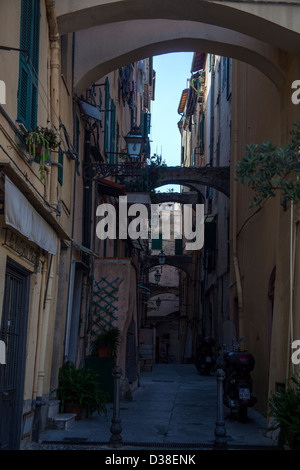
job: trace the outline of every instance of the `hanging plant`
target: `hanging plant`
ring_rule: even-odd
[[[53,129],[42,127],[37,127],[37,128],[29,132],[24,136],[27,149],[30,154],[33,158],[40,166],[40,171],[41,179],[43,182],[45,175],[45,164],[49,162],[50,156],[50,152],[56,149],[60,145],[60,141],[57,139],[57,135]]]
[[[236,164],[236,179],[242,184],[247,185],[254,191],[254,196],[251,202],[250,206],[262,206],[269,197],[274,197],[279,190],[286,200],[292,200],[296,203],[300,201],[300,187],[299,183],[300,171],[300,119],[294,126],[296,128],[291,131],[291,140],[286,146],[278,148],[270,142],[264,142],[260,145],[252,144],[246,147],[247,155],[240,161]]]

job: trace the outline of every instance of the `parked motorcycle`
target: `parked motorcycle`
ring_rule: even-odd
[[[225,373],[223,394],[223,399],[224,405],[228,407],[233,412],[237,413],[240,422],[246,422],[247,420],[248,408],[253,406],[257,400],[252,393],[252,379],[250,374],[254,368],[255,362],[253,355],[246,350],[242,351],[240,348],[240,344],[233,340],[232,348],[228,349],[224,346],[223,354],[219,360],[219,366],[221,366]]]
[[[199,372],[204,375],[209,375],[211,371],[215,364],[214,354],[214,350],[215,340],[210,337],[206,337],[201,339],[199,345],[197,349],[196,366]]]

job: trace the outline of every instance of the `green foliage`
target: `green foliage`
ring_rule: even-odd
[[[285,389],[275,394],[273,393],[269,401],[270,410],[269,415],[275,419],[269,430],[274,431],[279,430],[278,442],[279,448],[287,445],[293,450],[300,450],[300,375],[297,376],[293,375],[287,383]]]
[[[60,409],[63,413],[66,403],[69,403],[73,406],[78,406],[82,409],[86,409],[89,417],[95,410],[96,412],[103,413],[106,417],[107,413],[106,405],[108,401],[108,396],[105,392],[100,390],[97,381],[97,374],[91,369],[79,367],[75,367],[74,363],[67,360],[59,370],[59,380],[58,387],[56,391],[57,397],[60,401]]]
[[[44,178],[45,174],[44,166],[49,160],[51,150],[55,150],[60,144],[60,141],[58,141],[57,136],[54,130],[42,127],[38,127],[30,132],[24,135],[26,145],[29,153],[33,156],[33,158],[38,160],[40,164],[40,168],[41,180],[45,179]]]
[[[300,201],[300,186],[298,181],[300,174],[300,120],[294,125],[294,129],[291,132],[291,140],[286,146],[278,148],[269,141],[264,142],[260,145],[255,144],[251,144],[246,147],[247,155],[240,161],[236,164],[236,178],[242,185],[248,185],[254,192],[254,196],[250,206],[262,206],[265,201],[270,197],[274,197],[278,189],[287,200],[293,200],[295,203]]]
[[[101,347],[108,347],[111,351],[112,357],[116,357],[117,355],[118,347],[120,343],[120,330],[116,327],[110,327],[106,329],[104,329],[98,334],[97,334],[96,338],[93,343],[93,350],[94,352],[96,348]]]

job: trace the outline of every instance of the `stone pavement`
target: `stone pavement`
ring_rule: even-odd
[[[158,364],[153,367],[153,372],[141,372],[140,386],[132,395],[132,401],[121,402],[120,411],[123,445],[121,449],[139,448],[144,449],[154,448],[167,449],[211,449],[215,439],[215,426],[217,414],[217,384],[215,376],[201,376],[192,364],[177,365],[173,364]],[[110,432],[113,408],[111,402],[108,406],[108,420],[96,414],[90,418],[78,421],[68,430],[53,430],[47,429],[40,433],[40,442],[47,448],[54,449],[55,445],[66,446],[96,446],[95,448],[109,448]],[[261,449],[277,445],[274,441],[266,436],[266,419],[254,410],[249,408],[247,424],[240,423],[230,415],[229,409],[224,408],[226,433],[229,449]]]

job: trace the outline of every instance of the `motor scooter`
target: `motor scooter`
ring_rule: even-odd
[[[224,370],[225,376],[223,383],[223,402],[232,412],[237,413],[240,422],[247,422],[248,408],[253,406],[257,401],[252,392],[253,381],[250,374],[253,370],[255,365],[255,360],[252,354],[246,350],[241,350],[240,342],[237,342],[235,337],[233,336],[231,346],[223,345],[223,353],[218,360],[218,367],[220,367]]]
[[[223,369],[225,373],[225,377],[223,383],[224,387],[223,402],[232,412],[237,412],[239,421],[243,423],[247,421],[248,408],[253,406],[257,400],[252,394],[252,386],[253,382],[250,373],[254,368],[255,362],[253,355],[247,351],[242,351],[239,349],[224,353],[224,364]]]

